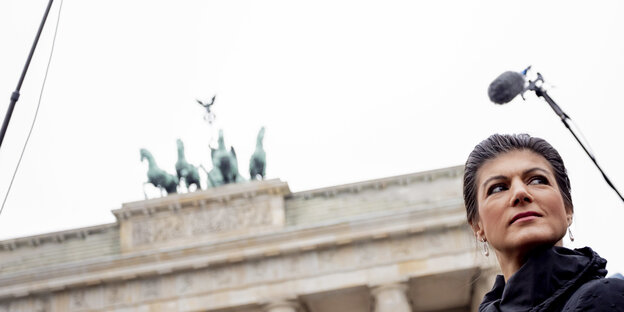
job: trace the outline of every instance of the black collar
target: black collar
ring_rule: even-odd
[[[534,251],[523,266],[505,282],[502,275],[497,276],[493,289],[486,295],[478,311],[488,312],[493,311],[548,311],[550,307],[561,305],[580,285],[589,280],[604,277],[607,272],[605,268],[607,262],[588,247],[572,250],[557,246]]]

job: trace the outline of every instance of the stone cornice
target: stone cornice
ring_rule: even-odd
[[[333,246],[341,246],[363,241],[388,239],[397,235],[414,235],[435,230],[462,227],[466,226],[463,204],[459,201],[429,204],[429,209],[407,209],[403,211],[356,218],[347,222],[329,223],[311,226],[292,227],[258,236],[251,235],[208,244],[201,242],[183,247],[139,252],[84,261],[80,263],[70,263],[16,273],[4,274],[0,279],[0,298],[25,296],[31,294],[55,291],[70,288],[109,282],[142,278],[191,270],[230,263],[236,263],[263,258],[296,253]]]
[[[463,175],[464,165],[414,173],[390,177],[365,181],[316,189],[292,193],[288,198],[304,198],[325,197],[334,196],[343,193],[357,193],[369,189],[377,190],[392,186],[408,185],[413,183],[434,181],[440,178],[448,177],[449,178],[459,177]]]
[[[99,225],[68,230],[48,233],[37,235],[17,238],[0,241],[0,250],[13,250],[22,247],[27,247],[39,246],[48,243],[61,243],[71,239],[84,239],[91,235],[99,234],[113,230],[118,231],[118,223],[110,223],[108,224]]]
[[[151,215],[155,213],[178,210],[190,207],[202,207],[214,202],[221,203],[226,203],[233,200],[241,198],[250,198],[265,195],[281,195],[286,196],[291,193],[287,183],[276,179],[262,181],[253,181],[242,183],[226,185],[219,187],[196,192],[170,195],[164,197],[132,202],[124,203],[121,208],[112,211],[118,221],[124,219],[134,216],[145,215]]]

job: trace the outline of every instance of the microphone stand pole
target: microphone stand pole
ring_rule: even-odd
[[[562,122],[565,126],[571,133],[598,169],[602,175],[608,185],[616,192],[620,199],[624,202],[624,198],[616,188],[598,164],[594,156],[591,154],[568,124],[569,116],[565,113],[562,110],[541,86],[537,86],[536,83],[538,81],[543,81],[542,75],[538,73],[538,77],[535,82],[530,81],[528,89],[534,91],[538,97],[543,97],[544,99],[550,106],[554,111],[560,118]]]
[[[53,2],[53,0],[49,0],[48,4],[39,28],[32,46],[28,57],[17,86],[15,91],[12,94],[10,99],[11,101],[8,109],[5,116],[0,133],[0,148],[1,146],[10,120],[16,103],[19,100],[21,87],[33,56],[48,15]]]

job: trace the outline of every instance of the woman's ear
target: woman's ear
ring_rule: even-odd
[[[480,221],[478,220],[476,221],[471,221],[469,222],[471,227],[472,227],[474,233],[478,240],[481,240],[486,239],[484,233],[483,227]]]
[[[567,211],[566,214],[566,216],[568,227],[572,225],[573,219],[573,212],[571,211]]]

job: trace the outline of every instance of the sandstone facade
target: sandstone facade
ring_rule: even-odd
[[[258,181],[225,186],[203,191],[123,204],[122,208],[113,211],[117,223],[9,240],[0,242],[0,311],[170,311],[269,312],[442,311],[475,311],[482,295],[491,287],[496,264],[480,254],[472,232],[466,223],[461,191],[462,166],[295,193],[291,192],[287,183],[277,180]]]

